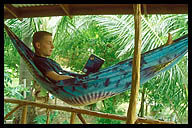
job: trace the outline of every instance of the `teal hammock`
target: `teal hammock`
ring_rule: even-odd
[[[130,89],[131,88],[132,74],[132,65],[133,59],[131,58],[118,63],[93,73],[86,75],[79,74],[63,70],[62,74],[75,76],[73,79],[63,80],[56,82],[57,83],[50,81],[46,76],[45,77],[35,65],[33,61],[34,52],[25,45],[5,24],[4,26],[7,32],[11,39],[14,46],[26,64],[29,71],[37,83],[58,98],[71,105],[78,106],[91,104],[104,99],[117,95]],[[142,54],[141,56],[140,79],[140,85],[151,79],[155,76],[169,69],[177,63],[188,51],[188,34],[178,39],[174,40],[174,43],[170,45],[157,48]]]

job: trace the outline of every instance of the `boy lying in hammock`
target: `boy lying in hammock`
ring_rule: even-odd
[[[34,62],[38,69],[46,76],[52,80],[56,81],[61,80],[70,79],[74,77],[66,75],[62,75],[58,74],[63,70],[59,64],[53,60],[46,57],[50,57],[54,47],[52,39],[52,34],[48,32],[44,31],[40,31],[35,33],[34,32],[33,39],[33,46],[35,50],[35,55],[33,59]]]
[[[33,39],[33,46],[35,50],[35,55],[33,59],[35,64],[40,71],[46,76],[52,80],[56,81],[60,80],[64,80],[74,78],[74,77],[66,75],[59,74],[61,73],[59,72],[63,70],[62,69],[60,65],[52,59],[46,58],[52,55],[51,54],[53,50],[54,47],[52,39],[52,34],[48,32],[44,31],[40,31],[35,33],[34,32]],[[173,43],[172,38],[170,33],[169,32],[167,43],[164,45],[168,45]]]

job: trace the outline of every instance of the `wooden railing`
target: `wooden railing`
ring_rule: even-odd
[[[4,102],[7,103],[19,104],[18,105],[4,117],[4,121],[5,120],[16,111],[20,108],[23,107],[22,115],[21,124],[26,124],[27,118],[27,108],[29,105],[37,107],[46,108],[48,109],[47,116],[48,114],[46,124],[50,123],[49,122],[49,110],[59,110],[64,111],[71,112],[71,116],[70,123],[73,124],[75,123],[75,120],[76,114],[79,119],[80,119],[83,124],[88,124],[84,118],[83,118],[82,114],[84,114],[92,116],[100,117],[104,118],[120,120],[125,121],[127,120],[127,118],[126,116],[122,116],[113,114],[103,113],[89,110],[76,108],[74,107],[70,107],[54,105],[50,105],[48,104],[35,102],[31,101],[23,100],[19,100],[11,98],[4,98]],[[170,122],[157,120],[149,119],[138,117],[135,123],[139,123],[156,124],[174,124],[174,122]]]

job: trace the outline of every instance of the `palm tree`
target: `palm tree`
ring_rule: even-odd
[[[188,62],[188,56],[186,55],[183,59],[170,70],[159,75],[146,83],[148,91],[149,96],[154,97],[156,95],[162,96],[157,100],[161,100],[165,106],[165,102],[162,101],[165,99],[170,99],[167,102],[168,106],[174,111],[172,112],[177,114],[177,118],[179,121],[179,116],[186,114],[186,112],[188,105],[187,85],[189,85],[185,81],[189,76],[185,73],[188,72],[188,65],[183,66]],[[146,18],[142,15],[142,53],[160,46],[166,43],[168,32],[172,33],[173,39],[180,37],[188,33],[188,15],[150,15]],[[134,43],[134,20],[132,15],[124,15],[120,16],[112,15],[103,16],[97,17],[95,19],[101,27],[102,25],[106,31],[106,38],[117,36],[118,37],[115,41],[117,45],[121,45],[116,53],[117,57],[124,59],[133,55]],[[179,103],[177,104],[171,103],[171,101]],[[182,104],[182,108],[181,105],[179,105]]]

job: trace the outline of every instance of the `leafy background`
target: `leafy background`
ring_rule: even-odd
[[[105,64],[101,67],[104,68],[117,63],[120,61],[127,59],[133,56],[134,46],[134,19],[133,15],[89,15],[85,16],[74,16],[71,20],[68,16],[58,17],[30,18],[25,18],[21,21],[14,19],[4,21],[20,39],[24,39],[25,36],[32,38],[33,33],[40,30],[45,30],[53,33],[55,48],[51,58],[55,60],[62,65],[65,69],[81,73],[81,71],[89,56],[93,53],[105,59]],[[142,102],[142,93],[145,94],[144,101],[145,107],[142,109],[146,111],[143,116],[169,121],[173,121],[177,123],[188,123],[188,54],[186,54],[173,68],[155,77],[151,80],[142,85],[139,95],[138,103]],[[166,43],[169,31],[172,34],[173,40],[178,38],[188,33],[188,15],[184,14],[173,14],[169,15],[149,15],[146,17],[142,16],[142,53],[160,46]],[[13,87],[11,85],[15,78],[19,78],[20,61],[20,57],[16,50],[12,45],[10,39],[4,29],[4,96],[13,97],[18,99],[22,99],[21,91],[23,91],[20,85]],[[129,102],[130,90],[119,95],[89,106],[85,106],[85,108],[91,108],[98,111],[122,115],[126,115],[128,104]],[[125,123],[121,121],[100,118],[96,118],[92,123]],[[11,105],[6,103],[4,106],[4,115],[10,111]],[[139,103],[137,113],[139,117],[141,113],[140,104]],[[37,123],[41,120],[35,117],[35,122]],[[18,95],[13,95],[14,90]],[[123,107],[119,108],[122,104],[126,104]],[[60,116],[57,112],[56,115]],[[53,112],[54,117],[56,118]]]

